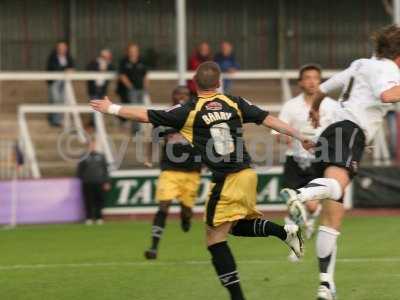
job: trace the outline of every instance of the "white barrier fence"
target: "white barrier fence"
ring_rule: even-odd
[[[79,114],[92,112],[89,106],[85,105],[77,105],[77,101],[72,83],[73,80],[81,81],[94,80],[112,80],[116,78],[116,73],[110,72],[0,72],[0,81],[30,81],[61,80],[65,82],[64,94],[66,101],[65,105],[20,105],[18,112],[18,123],[21,141],[33,178],[41,178],[40,170],[36,156],[34,146],[31,139],[26,118],[26,114],[31,113],[66,113],[65,129],[75,128],[80,136],[80,139],[84,139],[81,119]],[[223,74],[223,79],[242,80],[280,80],[282,99],[282,103],[292,97],[289,80],[298,78],[298,70],[264,70],[262,71],[242,71],[231,74]],[[107,138],[107,134],[102,115],[96,112],[95,119],[98,136],[108,162],[112,165],[116,162]],[[373,145],[374,156],[374,160],[377,164],[381,162],[389,163],[389,153],[383,127]],[[148,80],[178,80],[178,73],[167,71],[153,71],[148,74]],[[268,105],[263,107],[273,112],[279,112],[281,105]],[[338,71],[334,70],[327,70],[322,73],[324,78],[330,77]],[[193,78],[193,72],[187,72],[184,76],[188,79]],[[152,106],[150,97],[145,100],[146,107]]]

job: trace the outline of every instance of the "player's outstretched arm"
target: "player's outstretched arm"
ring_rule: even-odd
[[[318,128],[320,126],[319,119],[320,119],[319,110],[321,104],[323,100],[326,96],[327,95],[320,90],[318,90],[313,96],[313,104],[310,110],[309,115],[311,122],[314,128]]]
[[[90,104],[93,109],[102,113],[112,114],[128,119],[143,123],[149,123],[149,121],[147,109],[141,108],[137,108],[125,107],[120,105],[114,104],[109,100],[107,96],[103,99],[99,100],[94,100],[90,101]]]
[[[381,93],[380,97],[382,102],[385,103],[393,103],[400,102],[400,86],[395,86]]]
[[[284,134],[294,138],[297,139],[302,142],[304,148],[307,150],[314,147],[315,146],[313,142],[306,138],[297,130],[281,120],[271,115],[269,115],[263,120],[263,125],[272,129],[282,134]]]

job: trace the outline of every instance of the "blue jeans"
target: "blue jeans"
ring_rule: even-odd
[[[391,156],[394,157],[396,156],[397,140],[397,115],[396,111],[389,111],[386,116],[389,134],[389,145]]]
[[[64,81],[53,81],[48,87],[49,99],[49,103],[52,104],[61,105],[65,104],[64,91],[64,85],[65,87]],[[49,113],[48,118],[50,125],[57,126],[61,126],[61,124],[63,120],[63,114],[61,113]]]
[[[140,90],[132,89],[128,91],[128,100],[130,104],[138,105],[142,105],[144,104],[145,90]],[[136,134],[141,128],[141,124],[137,122],[132,122],[132,130],[131,128],[132,134]]]

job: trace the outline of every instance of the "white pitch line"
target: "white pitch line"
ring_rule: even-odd
[[[159,261],[151,262],[143,261],[121,262],[105,262],[83,263],[50,264],[5,265],[0,265],[0,270],[8,270],[31,269],[61,268],[74,268],[97,267],[115,267],[122,266],[120,267],[149,266],[162,266],[197,265],[207,265],[211,262],[207,260],[201,260],[197,261],[193,260],[188,261],[164,262],[157,262]],[[372,262],[381,263],[379,262],[386,263],[400,262],[400,257],[388,257],[386,258],[346,258],[338,259],[337,262],[342,263],[370,263]],[[238,263],[243,264],[268,264],[281,263],[288,262],[285,260],[239,260]]]

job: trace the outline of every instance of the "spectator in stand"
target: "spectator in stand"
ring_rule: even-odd
[[[92,225],[94,221],[99,225],[103,224],[102,209],[104,205],[105,193],[110,190],[111,186],[110,184],[109,173],[106,160],[104,155],[96,151],[96,144],[94,140],[91,140],[89,148],[90,152],[86,157],[79,162],[77,170],[77,177],[81,179],[82,194],[84,201],[86,220],[86,225]]]
[[[239,69],[239,65],[236,61],[233,51],[233,47],[231,43],[226,41],[223,41],[220,46],[220,52],[215,55],[214,60],[220,67],[222,72],[225,73],[233,73],[235,72]],[[232,81],[228,79],[224,79],[223,84],[224,92],[229,93],[231,88],[231,85]]]
[[[74,62],[72,58],[69,53],[68,44],[64,41],[58,41],[54,49],[49,56],[47,62],[47,71],[68,71],[74,69]],[[64,93],[64,81],[60,80],[56,80],[54,81],[48,81],[49,103],[52,104],[65,104]],[[62,114],[58,113],[50,113],[48,116],[50,126],[60,127],[62,122]]]
[[[112,52],[107,49],[102,49],[99,56],[88,64],[87,69],[89,71],[95,71],[104,72],[116,70],[112,64]],[[109,82],[108,80],[98,79],[100,80],[94,80],[88,81],[88,92],[90,100],[97,99],[103,99],[106,95]]]
[[[211,50],[209,44],[206,42],[202,42],[197,46],[196,50],[190,58],[188,64],[188,69],[192,71],[195,71],[200,64],[206,61],[212,60]],[[187,80],[187,85],[192,95],[196,95],[196,88],[195,84],[193,80]]]
[[[144,100],[145,94],[148,89],[147,68],[142,61],[140,55],[140,47],[136,44],[132,43],[127,46],[127,53],[125,57],[120,61],[119,70],[119,77],[117,91],[120,97],[122,103],[136,104],[139,105],[144,104]],[[132,133],[135,134],[140,128],[139,124],[134,122],[132,126]]]

